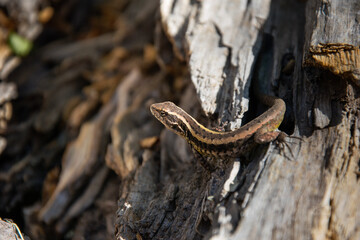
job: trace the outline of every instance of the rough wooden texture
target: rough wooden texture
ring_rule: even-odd
[[[360,87],[360,40],[359,13],[360,3],[355,0],[345,2],[337,1],[311,1],[308,5],[307,23],[306,28],[307,29],[304,56],[306,65],[311,65],[325,69],[330,71],[337,75],[342,75],[346,78],[353,80]]]
[[[360,211],[357,204],[360,196],[359,179],[359,88],[353,83],[357,76],[359,59],[358,50],[359,32],[358,23],[360,7],[357,1],[349,1],[346,5],[340,1],[241,1],[161,1],[161,22],[177,56],[189,63],[190,73],[203,109],[208,115],[219,114],[222,122],[231,121],[236,128],[241,121],[237,120],[247,108],[249,85],[252,75],[257,71],[256,60],[263,53],[263,49],[271,49],[273,55],[271,64],[272,72],[267,82],[287,104],[288,112],[282,129],[303,139],[288,138],[283,148],[279,145],[270,145],[265,155],[259,153],[250,155],[251,163],[239,169],[238,163],[231,164],[222,172],[218,171],[209,175],[190,168],[191,177],[182,171],[181,164],[187,164],[182,153],[173,158],[172,166],[177,167],[176,176],[168,177],[169,183],[163,187],[163,194],[158,196],[132,226],[137,229],[140,236],[157,238],[170,236],[174,239],[197,239],[203,236],[213,239],[360,239]],[[175,152],[182,152],[183,145],[177,143],[177,137],[161,135],[161,164],[167,164],[172,146],[176,146]],[[330,67],[309,61],[309,56],[316,59],[313,48],[329,47],[328,53],[335,54],[336,62]],[[179,208],[193,209],[181,223],[178,218]],[[354,53],[341,53],[345,49],[354,49]],[[200,185],[194,185],[197,177],[201,179]],[[183,177],[187,177],[188,185],[183,185]],[[258,147],[259,152],[267,147]],[[130,206],[122,211],[130,211]]]
[[[232,128],[240,126],[243,115],[248,109],[250,78],[253,65],[248,63],[254,62],[256,54],[259,50],[258,36],[269,13],[270,1],[262,1],[258,0],[249,2],[245,1],[178,1],[172,0],[170,1],[163,1],[160,7],[161,13],[161,20],[166,32],[170,37],[170,41],[174,43],[174,51],[184,59],[188,60],[192,80],[195,86],[203,108],[207,115],[219,114],[222,121],[232,121]]]

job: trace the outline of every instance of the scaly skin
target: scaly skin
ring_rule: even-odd
[[[248,152],[257,144],[261,144],[270,142],[276,139],[280,133],[277,130],[283,119],[286,110],[286,106],[283,100],[276,97],[265,95],[261,95],[257,96],[261,102],[271,107],[265,112],[245,125],[234,131],[226,132],[220,132],[208,129],[199,123],[181,108],[170,102],[154,103],[150,108],[152,114],[169,129],[185,139],[199,153],[204,156],[210,156],[218,158],[232,158],[241,156]]]

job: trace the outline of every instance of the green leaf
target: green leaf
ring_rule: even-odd
[[[23,57],[28,55],[30,52],[33,46],[33,43],[29,40],[21,36],[16,33],[13,32],[9,34],[8,41],[10,47],[14,53],[18,55]]]

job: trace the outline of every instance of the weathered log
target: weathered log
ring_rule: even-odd
[[[257,60],[269,49],[273,52],[268,85],[272,87],[274,93],[286,101],[288,111],[281,129],[302,139],[287,138],[285,147],[271,143],[265,154],[260,154],[264,147],[257,148],[258,153],[250,155],[251,164],[239,166],[239,162],[235,161],[224,169],[219,169],[211,174],[202,169],[190,153],[184,154],[187,144],[178,144],[179,138],[167,132],[161,135],[160,181],[155,183],[164,185],[155,195],[148,195],[152,200],[148,206],[134,207],[131,198],[123,197],[120,206],[117,239],[132,237],[178,239],[197,239],[203,236],[213,239],[355,239],[360,238],[360,212],[357,207],[360,191],[358,186],[359,172],[359,100],[358,96],[359,56],[359,33],[358,22],[360,6],[355,0],[344,3],[336,0],[326,1],[208,1],[162,1],[160,7],[161,23],[177,57],[189,64],[190,74],[202,107],[207,115],[216,119],[229,130],[239,127],[241,118],[248,108],[248,102],[255,102],[249,93],[251,79],[258,69]],[[189,108],[195,98],[183,96],[182,107]],[[130,192],[136,189],[137,182],[130,186]]]

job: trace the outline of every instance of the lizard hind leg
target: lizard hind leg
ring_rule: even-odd
[[[283,152],[285,146],[288,148],[293,159],[294,157],[294,156],[290,147],[286,141],[285,139],[287,136],[287,134],[280,131],[277,131],[263,132],[263,133],[260,131],[256,133],[254,137],[255,142],[259,144],[263,144],[271,142],[275,140],[280,147]]]
[[[266,132],[258,131],[259,132],[255,133],[254,138],[255,142],[259,144],[263,144],[271,142],[275,140],[279,137],[280,133],[279,131],[270,131]]]
[[[281,146],[283,151],[284,151],[285,147],[288,149],[292,157],[292,159],[296,159],[295,155],[293,153],[293,148],[290,147],[288,141],[286,141],[286,138],[290,138],[297,139],[301,141],[303,141],[304,140],[300,137],[294,136],[290,136],[283,132],[280,132],[278,137],[277,140],[278,144]],[[294,143],[295,142],[290,142],[290,144]]]

